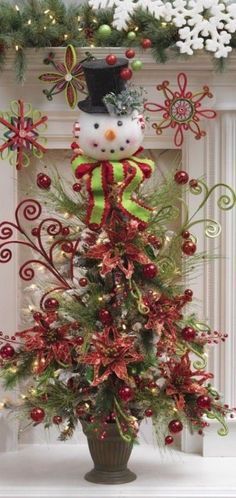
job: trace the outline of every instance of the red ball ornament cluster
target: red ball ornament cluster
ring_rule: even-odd
[[[32,409],[30,413],[30,416],[33,421],[37,423],[41,423],[44,420],[45,416],[45,412],[42,408],[38,407],[36,407]]]
[[[2,359],[6,359],[7,360],[13,358],[15,354],[15,350],[11,344],[8,343],[4,345],[0,348],[0,355]]]
[[[182,431],[183,429],[183,425],[181,421],[177,419],[175,419],[171,421],[170,422],[168,426],[168,427],[171,433],[176,434]]]
[[[117,59],[116,55],[112,54],[108,54],[110,55],[107,55],[106,59],[106,63],[109,65],[115,65],[117,63]]]
[[[197,249],[197,248],[196,244],[191,240],[186,240],[182,245],[182,249],[183,253],[189,256],[194,255]]]
[[[43,173],[39,173],[37,176],[37,186],[41,189],[48,190],[50,188],[51,184],[51,178],[47,175]]]
[[[142,271],[144,277],[148,279],[152,279],[156,277],[158,273],[158,269],[156,265],[151,263],[147,263],[149,264],[144,265]]]
[[[188,183],[189,180],[189,176],[187,172],[182,170],[179,170],[175,173],[174,178],[176,183],[180,185],[184,185],[184,184]]]
[[[119,396],[124,402],[128,402],[132,400],[134,396],[134,393],[132,389],[128,386],[123,386],[119,388],[118,392]]]
[[[102,323],[104,325],[111,325],[113,321],[113,319],[111,314],[108,309],[102,308],[99,312],[99,319]]]
[[[58,300],[57,300],[54,298],[47,298],[44,303],[44,308],[49,311],[53,311],[59,308],[59,304]]]
[[[141,41],[142,48],[147,49],[151,48],[152,46],[152,41],[148,38],[146,38]]]
[[[129,68],[123,68],[120,72],[120,77],[125,81],[129,81],[132,77],[133,74],[131,69]]]

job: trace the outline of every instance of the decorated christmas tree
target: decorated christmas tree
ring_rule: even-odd
[[[88,438],[96,469],[87,475],[87,479],[98,482],[126,482],[136,477],[125,468],[133,443],[137,439],[141,420],[151,417],[160,445],[171,445],[185,427],[202,435],[211,418],[221,422],[220,435],[227,434],[226,416],[229,411],[212,385],[212,374],[206,370],[205,346],[225,341],[226,335],[215,331],[191,310],[193,291],[185,286],[185,278],[209,260],[208,255],[198,251],[194,228],[200,221],[206,222],[206,235],[216,235],[219,230],[216,221],[199,219],[199,211],[213,192],[220,188],[218,206],[222,209],[229,209],[235,205],[235,193],[228,185],[219,184],[208,188],[203,179],[190,179],[185,169],[175,170],[154,184],[151,177],[155,167],[153,161],[143,157],[141,146],[146,124],[143,116],[144,96],[142,90],[126,85],[131,76],[127,60],[110,56],[105,60],[89,60],[82,64],[90,96],[79,103],[80,115],[77,127],[79,141],[73,144],[72,181],[66,183],[58,176],[51,177],[43,173],[38,174],[36,181],[40,201],[27,198],[17,206],[15,222],[2,222],[0,226],[0,254],[2,263],[11,260],[10,244],[18,242],[33,250],[33,256],[20,266],[20,276],[26,281],[31,281],[38,266],[44,269],[44,279],[35,279],[35,287],[41,294],[37,310],[33,311],[27,328],[11,337],[1,336],[1,376],[6,389],[13,388],[21,381],[22,399],[16,404],[7,403],[7,407],[16,410],[29,425],[58,426],[61,441],[70,438],[80,421]],[[198,210],[190,217],[184,199],[186,191],[200,198]],[[102,464],[97,462],[99,452],[104,452]]]

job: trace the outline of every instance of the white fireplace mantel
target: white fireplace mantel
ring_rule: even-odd
[[[205,54],[189,58],[172,58],[165,64],[157,64],[149,52],[136,50],[137,57],[143,61],[143,70],[134,75],[134,83],[145,86],[149,100],[163,102],[163,97],[156,89],[156,85],[164,80],[170,81],[171,88],[177,89],[176,79],[178,72],[185,72],[188,77],[188,87],[194,92],[207,83],[215,98],[205,102],[205,107],[214,108],[219,115],[215,121],[202,120],[203,127],[207,132],[206,138],[196,142],[191,133],[187,134],[182,148],[183,166],[192,178],[204,175],[210,184],[221,182],[227,183],[236,188],[236,55],[232,54],[226,62],[226,70],[222,73],[216,72],[211,58]],[[214,241],[203,238],[203,227],[196,228],[195,233],[201,250],[214,249],[224,257],[220,260],[216,259],[191,285],[198,300],[197,309],[203,318],[207,318],[214,328],[230,333],[226,344],[216,347],[214,353],[209,354],[209,369],[214,372],[216,387],[225,393],[225,400],[232,406],[236,406],[236,384],[235,293],[235,228],[236,224],[235,211],[225,214],[216,209],[216,200],[211,199],[203,214],[215,217],[222,223],[222,237]],[[48,127],[45,134],[48,141],[47,146],[50,150],[59,149],[68,149],[72,140],[72,127],[79,114],[78,109],[71,111],[66,106],[63,94],[58,95],[49,103],[41,91],[47,85],[38,79],[38,75],[51,70],[50,66],[43,65],[43,60],[50,50],[54,52],[57,60],[62,60],[65,48],[36,49],[27,50],[28,67],[24,86],[16,84],[14,72],[15,52],[9,52],[5,68],[0,77],[0,110],[7,110],[10,101],[21,98],[49,116]],[[18,326],[19,304],[17,294],[17,257],[10,263],[0,266],[0,329],[7,333],[14,333]],[[212,455],[213,449],[215,455],[232,455],[232,446],[236,455],[236,435],[235,424],[232,424],[231,436],[223,442],[217,443],[219,436],[212,436],[212,432],[205,436],[204,442],[185,433],[182,439],[182,449],[187,452],[199,452],[205,455]],[[0,197],[0,220],[13,218],[18,195],[16,171],[6,162],[2,161],[1,168]],[[149,125],[144,143],[145,147],[151,149],[175,149],[172,132],[168,130],[158,137]],[[84,49],[78,48],[78,58],[83,59],[87,49],[97,57],[103,57],[111,52],[123,56],[124,49],[99,48],[93,49],[89,47]],[[161,118],[156,115],[151,114],[151,122]],[[198,200],[192,196],[191,201],[192,205]],[[1,417],[0,419],[0,438],[1,436]]]

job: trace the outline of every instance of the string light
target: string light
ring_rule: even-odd
[[[136,32],[140,29],[139,28],[137,25],[134,29],[135,33]]]
[[[30,18],[28,21],[28,25],[31,25],[32,21]]]
[[[51,11],[48,9],[44,11],[44,14],[47,14]]]
[[[68,37],[68,34],[64,34],[64,39],[65,41]]]
[[[52,19],[53,19],[53,17],[50,13],[49,18]]]
[[[19,6],[16,4],[15,7],[16,11],[19,12],[20,10]]]
[[[18,51],[19,49],[19,45],[15,45],[15,50]]]
[[[0,410],[4,409],[6,405],[7,404],[3,401],[4,402],[0,402]]]
[[[162,22],[161,25],[162,27],[166,27],[167,26],[167,22]]]
[[[54,18],[52,21],[52,24],[56,24],[56,20]]]
[[[81,17],[82,16],[77,16],[78,23],[79,21],[80,23]]]
[[[79,26],[78,31],[83,31],[83,29],[84,28],[80,27]]]
[[[48,28],[45,26],[42,28],[45,30]]]

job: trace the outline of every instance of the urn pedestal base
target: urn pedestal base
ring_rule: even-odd
[[[109,424],[106,429],[107,434],[106,439],[101,441],[92,433],[88,429],[88,425],[83,422],[83,430],[87,437],[90,453],[94,463],[94,469],[93,469],[85,475],[85,479],[90,482],[104,484],[122,484],[131,482],[136,479],[136,475],[127,468],[127,464],[133,447],[133,443],[126,443],[121,437],[117,428],[116,424]]]

